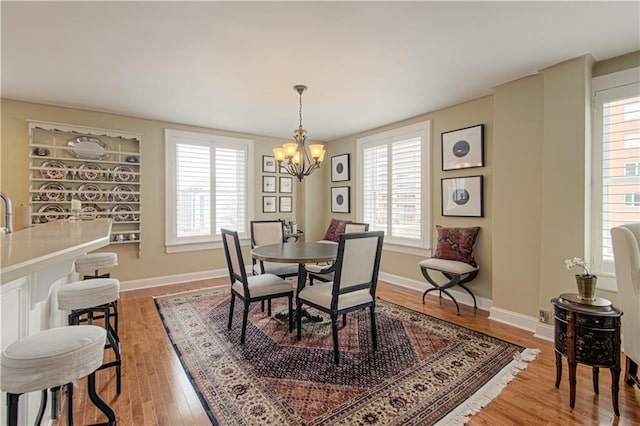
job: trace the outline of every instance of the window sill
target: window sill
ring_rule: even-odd
[[[223,249],[223,243],[220,239],[220,241],[216,241],[197,243],[189,243],[179,244],[165,245],[165,251],[167,254],[187,252],[208,250],[219,249]],[[240,246],[246,246],[250,245],[249,239],[240,239]]]
[[[402,245],[401,244],[384,242],[383,249],[386,250],[406,254],[408,254],[425,257],[431,257],[431,248],[426,248],[414,246]]]

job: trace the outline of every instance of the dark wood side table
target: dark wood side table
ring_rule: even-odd
[[[612,399],[615,416],[619,416],[618,395],[619,390],[620,364],[620,319],[623,313],[612,306],[611,302],[602,298],[598,298],[590,304],[586,304],[579,299],[577,294],[562,294],[559,298],[555,298],[550,301],[554,306],[555,329],[554,338],[556,361],[556,378],[555,387],[559,387],[562,374],[562,356],[567,357],[569,369],[570,399],[570,407],[574,408],[575,403],[576,375],[577,364],[580,363],[592,366],[594,393],[599,394],[598,380],[599,376],[599,368],[609,368],[612,376]]]

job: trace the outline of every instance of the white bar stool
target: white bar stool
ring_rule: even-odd
[[[110,321],[110,305],[118,299],[120,285],[119,280],[112,278],[96,278],[89,280],[79,281],[64,285],[57,292],[58,309],[71,311],[68,317],[70,325],[79,325],[81,316],[86,314],[89,325],[95,320],[94,313],[99,313],[104,320],[104,327],[107,332],[108,343],[105,348],[112,348],[116,360],[101,365],[99,370],[112,367],[116,367],[117,393],[121,394],[121,359],[119,339],[115,330]]]
[[[75,267],[75,271],[82,275],[83,280],[99,278],[110,278],[110,273],[100,274],[100,269],[113,267],[118,265],[118,257],[116,253],[112,252],[98,252],[83,255],[76,258],[74,263]],[[119,319],[117,299],[111,305],[112,311],[112,315],[114,322],[114,326],[117,336]],[[86,322],[83,318],[80,322]],[[100,319],[96,317],[95,319]]]
[[[116,417],[110,406],[100,398],[95,389],[95,372],[102,363],[106,332],[103,328],[95,326],[74,327],[68,326],[49,329],[21,339],[9,345],[2,354],[0,363],[1,367],[0,386],[7,394],[7,425],[15,426],[19,425],[18,412],[19,399],[22,394],[42,390],[41,403],[36,422],[39,426],[43,418],[47,402],[47,389],[66,385],[67,391],[67,425],[73,425],[72,390],[73,382],[88,375],[88,392],[90,400],[107,416],[108,422],[102,424],[116,426]]]

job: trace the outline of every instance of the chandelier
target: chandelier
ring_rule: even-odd
[[[315,144],[309,145],[309,152],[305,149],[306,131],[302,126],[302,93],[307,90],[307,86],[303,85],[296,85],[292,88],[299,94],[299,127],[295,130],[293,135],[295,142],[287,143],[283,144],[282,147],[274,148],[273,153],[280,169],[284,168],[288,174],[295,177],[301,182],[304,177],[310,175],[315,169],[319,168],[325,154],[325,150],[323,144]]]

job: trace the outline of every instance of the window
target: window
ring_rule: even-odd
[[[640,207],[640,192],[635,192],[633,193],[625,193],[624,196],[624,206],[627,207]]]
[[[595,78],[593,82],[594,96],[594,108],[593,121],[594,125],[592,165],[591,212],[591,260],[593,272],[600,276],[599,287],[610,290],[616,290],[612,247],[610,236],[610,229],[621,224],[640,220],[640,193],[636,191],[640,186],[640,94],[639,69],[634,69]]]
[[[637,163],[625,163],[624,166],[624,171],[625,169],[624,175],[627,176],[636,176],[640,175],[640,163],[636,162]]]
[[[412,252],[407,247],[427,249],[430,241],[429,224],[430,199],[429,192],[430,164],[429,160],[430,144],[430,122],[428,121],[358,139],[358,189],[357,216],[359,220],[370,224],[369,230],[381,230],[385,232],[385,247]]]
[[[248,234],[249,214],[252,210],[252,200],[253,140],[167,129],[165,133],[166,163],[166,229],[165,244],[168,252],[195,250],[221,247],[220,228],[230,228],[238,231],[242,238],[246,238]]]

